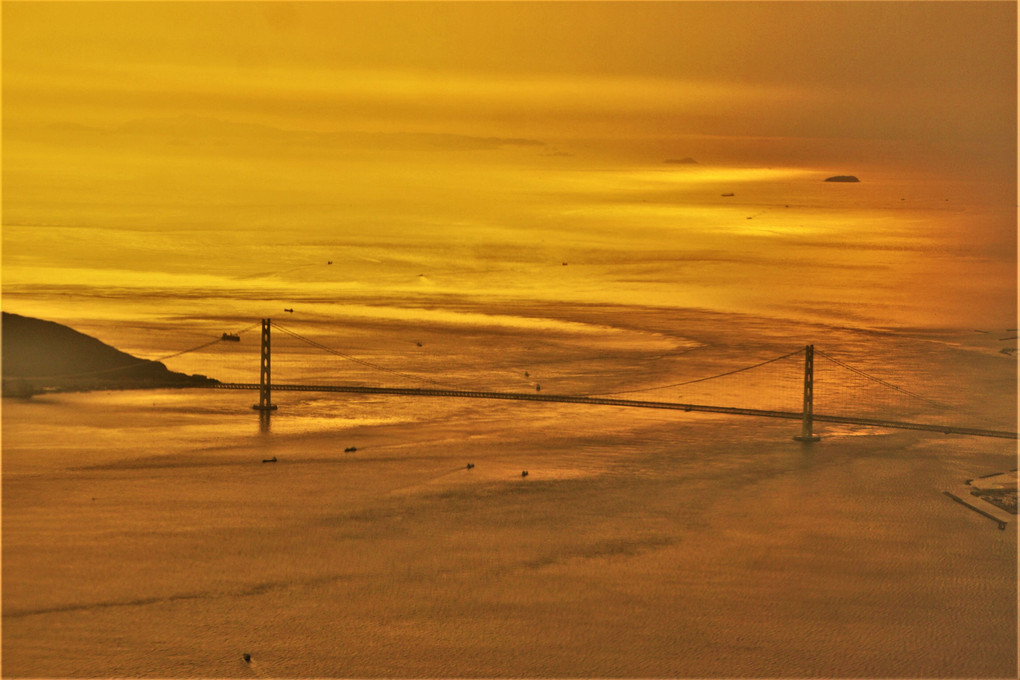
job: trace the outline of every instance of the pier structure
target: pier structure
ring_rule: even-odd
[[[356,385],[272,384],[271,367],[271,328],[274,324],[267,318],[262,321],[259,383],[215,383],[208,387],[222,389],[259,390],[259,403],[252,408],[259,411],[263,429],[268,430],[268,416],[278,408],[271,400],[272,390],[294,392],[323,392],[388,395],[414,397],[451,397],[565,403],[661,409],[798,420],[801,422],[801,432],[792,439],[805,443],[817,442],[822,438],[813,431],[815,422],[861,425],[871,427],[916,430],[961,435],[1017,439],[1016,431],[969,427],[964,425],[927,423],[827,413],[819,414],[814,411],[814,362],[816,351],[813,344],[788,354],[749,366],[688,382],[702,382],[747,371],[804,353],[803,378],[803,397],[800,411],[771,410],[704,404],[625,399],[597,394],[571,395],[549,393],[464,390],[441,387],[429,388],[414,388]],[[942,406],[931,400],[872,376],[819,350],[820,356],[864,379],[932,405]],[[385,372],[409,378],[413,376],[354,357],[328,347],[288,329],[277,326],[285,333],[327,352]]]
[[[263,413],[267,413],[277,410],[277,405],[272,404],[271,399],[271,319],[267,318],[262,320],[259,395],[259,403],[251,407]]]
[[[801,434],[794,437],[794,440],[808,443],[819,441],[821,437],[813,433],[813,401],[814,369],[814,345],[806,345],[805,350],[804,379],[802,417],[802,427]]]

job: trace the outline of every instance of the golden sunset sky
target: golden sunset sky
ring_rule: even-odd
[[[968,194],[968,224],[937,214],[938,233],[987,244],[980,257],[999,258],[989,267],[974,262],[944,271],[962,281],[977,271],[994,272],[1000,296],[1015,288],[1017,13],[1014,2],[500,2],[494,3],[250,2],[3,2],[4,217],[5,241],[6,284],[90,276],[111,268],[140,270],[147,263],[147,283],[195,265],[171,262],[139,244],[90,237],[73,246],[28,227],[128,228],[151,232],[150,245],[169,229],[219,229],[237,236],[273,223],[318,230],[354,240],[372,235],[407,244],[409,237],[493,245],[512,243],[523,224],[568,224],[575,242],[597,242],[623,214],[618,197],[663,181],[663,161],[695,157],[698,167],[673,166],[685,186],[737,187],[759,180],[842,173],[899,178],[890,192],[904,192],[910,182],[957,180],[982,183]],[[804,233],[839,240],[842,227],[805,216]],[[690,241],[714,252],[734,249],[716,236],[693,235]],[[634,220],[679,218],[674,206],[659,206]],[[683,219],[714,219],[723,213],[687,206]],[[644,235],[649,251],[675,241],[675,235]],[[601,202],[620,209],[594,215]],[[917,264],[917,281],[932,272]],[[741,234],[752,227],[739,216]],[[951,248],[941,241],[926,251]]]
[[[197,115],[304,130],[438,132],[485,136],[550,138],[700,135],[915,141],[936,145],[962,145],[988,162],[1002,163],[1013,156],[1015,97],[1016,10],[1012,2],[438,3],[323,2],[125,3],[64,3],[4,2],[4,119],[11,126],[69,122],[109,128],[151,116]]]

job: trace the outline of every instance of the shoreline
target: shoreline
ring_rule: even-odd
[[[1005,472],[986,475],[968,481],[967,485],[971,488],[971,495],[993,506],[1001,509],[1015,518],[1017,514],[1017,468]]]
[[[1004,530],[1007,525],[1017,521],[1017,468],[1006,472],[987,474],[967,481],[952,491],[947,490],[943,491],[944,495],[997,523],[1000,530]]]

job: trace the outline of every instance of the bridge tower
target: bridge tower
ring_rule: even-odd
[[[802,431],[800,435],[794,437],[795,440],[803,442],[815,442],[821,438],[817,435],[813,434],[813,365],[814,345],[807,345],[805,348],[805,360],[802,427]]]
[[[262,319],[261,348],[260,373],[259,403],[252,407],[266,414],[277,409],[277,406],[271,403],[271,338],[270,331],[271,319]]]

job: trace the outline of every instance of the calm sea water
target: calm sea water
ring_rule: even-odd
[[[47,395],[3,404],[3,658],[5,675],[24,677],[1016,677],[1016,523],[1005,531],[942,495],[971,478],[1017,467],[1015,441],[820,425],[821,443],[800,445],[798,422],[560,404],[275,393],[280,409],[266,424],[251,409],[255,393],[190,390]],[[822,169],[652,167],[520,159],[516,167],[443,159],[457,183],[422,188],[428,163],[380,165],[356,187],[336,187],[322,179],[347,168],[331,157],[304,171],[318,179],[295,201],[268,190],[287,165],[270,157],[264,165],[266,206],[222,200],[196,184],[172,208],[121,195],[119,211],[72,201],[40,218],[27,200],[4,210],[4,310],[63,322],[137,356],[163,358],[237,330],[243,339],[164,359],[169,368],[244,383],[258,380],[258,320],[267,317],[334,353],[276,329],[272,372],[277,383],[352,383],[619,396],[793,411],[801,408],[802,357],[796,356],[714,381],[689,382],[783,356],[809,345],[901,389],[891,389],[818,357],[815,411],[1016,430],[1016,361],[999,350],[1015,347],[1015,201],[980,182],[900,175],[876,167],[860,185],[824,183]],[[384,186],[408,186],[406,196],[360,191],[375,177]]]
[[[998,329],[1016,325],[1016,189],[973,176],[955,177],[947,167],[927,173],[861,164],[861,183],[827,183],[827,168],[644,164],[506,151],[496,156],[472,154],[390,155],[374,160],[337,149],[336,154],[303,159],[300,176],[309,180],[295,188],[293,160],[268,153],[258,175],[236,177],[237,187],[205,186],[198,175],[162,200],[103,185],[89,188],[94,198],[39,205],[17,192],[5,207],[3,284],[6,310],[61,320],[136,320],[239,317],[246,320],[281,314],[284,307],[337,320],[390,297],[441,310],[444,297],[465,295],[479,304],[519,300],[710,309],[856,326]],[[156,173],[204,158],[171,146],[155,148],[141,163]],[[266,201],[240,200],[242,189]],[[206,158],[214,169],[232,158]]]
[[[255,393],[187,390],[50,395],[3,404],[3,654],[5,675],[41,677],[1010,677],[1016,674],[1016,535],[943,496],[972,477],[1015,468],[1015,441],[821,425],[822,441],[808,446],[792,441],[799,423],[632,409],[456,400],[275,393],[280,409],[266,426],[251,409]],[[281,382],[345,381],[419,386],[424,378],[457,387],[578,393],[644,389],[718,373],[781,355],[807,342],[902,387],[967,409],[988,426],[1015,425],[1015,361],[999,352],[998,336],[968,331],[865,330],[715,312],[632,306],[473,301],[449,297],[429,305],[416,298],[350,308],[340,325],[320,306],[317,315],[286,315],[280,323],[312,339],[405,374],[383,373],[326,353],[278,331],[274,335],[274,373]],[[793,358],[717,381],[631,393],[638,398],[784,403],[797,410],[800,365]],[[229,379],[255,380],[258,337],[248,331],[237,345],[219,345],[167,361],[172,367]],[[98,320],[89,328],[144,356],[163,351],[168,336],[183,344],[181,325],[148,318],[110,328]],[[820,369],[817,398],[833,407],[849,379]],[[242,324],[239,317],[182,319],[188,334]],[[856,402],[892,408],[865,390]]]

